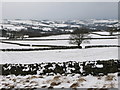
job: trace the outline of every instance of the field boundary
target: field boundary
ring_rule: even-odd
[[[2,75],[8,75],[12,74],[17,75],[29,75],[27,74],[34,75],[38,74],[41,75],[49,75],[47,76],[51,75],[58,74],[64,75],[63,74],[65,75],[72,74],[79,74],[83,76],[86,76],[90,74],[94,76],[103,75],[107,75],[109,73],[115,73],[120,71],[119,69],[120,67],[120,61],[118,60],[110,59],[112,60],[104,60],[90,61],[78,62],[74,61],[60,62],[56,62],[42,63],[26,64],[0,64],[1,67],[2,65]]]
[[[45,48],[33,48],[23,49],[25,48],[21,49],[0,49],[0,51],[5,51],[3,52],[8,51],[37,51],[50,50],[59,50],[72,49],[82,49],[81,45],[80,47],[76,46],[66,46],[62,47],[56,46],[58,47]],[[116,45],[96,45],[94,46],[85,46],[85,49],[92,48],[99,48],[112,47],[120,47],[120,46]]]
[[[8,41],[6,40],[13,41],[22,41],[20,40],[25,41],[47,41],[60,40],[71,40],[69,38],[67,39],[0,39],[0,41]],[[96,39],[94,40],[99,39],[117,39],[117,37],[110,37],[108,38],[83,38],[86,40],[91,40]]]
[[[82,49],[82,46],[77,47],[79,46],[65,46],[51,45],[38,45],[24,44],[19,43],[4,41],[0,41],[1,43],[12,44],[22,46],[28,46],[28,48],[24,48],[16,49],[13,48],[9,49],[0,49],[0,51],[32,51],[45,50],[53,50],[66,49]],[[99,48],[112,47],[120,47],[119,45],[89,45],[84,47],[85,49],[92,48]],[[29,47],[30,47],[30,48],[29,49]],[[32,47],[32,48],[31,49],[31,47]],[[36,47],[37,47],[37,48],[36,49]],[[40,48],[39,49],[39,47],[40,47]],[[41,49],[41,47],[42,47],[42,48]]]
[[[103,36],[119,36],[120,34],[117,34],[107,35],[103,34],[105,35],[101,34],[91,32],[93,33],[90,34],[93,34]]]

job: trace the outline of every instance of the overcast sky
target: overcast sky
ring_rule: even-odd
[[[33,2],[4,2],[2,5],[2,15],[4,19],[36,19],[41,20],[45,19],[54,20],[69,20],[86,19],[117,19],[118,17],[118,3],[116,2],[35,2],[37,3]]]

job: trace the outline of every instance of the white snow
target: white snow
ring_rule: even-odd
[[[7,39],[4,37],[0,37],[0,39]]]
[[[41,29],[38,27],[31,27],[34,29]]]
[[[115,48],[98,48],[82,49],[77,49],[61,50],[55,50],[39,51],[32,51],[26,52],[28,51],[12,52],[3,52],[1,51],[0,53],[2,57],[2,60],[0,60],[0,63],[33,63],[48,62],[58,62],[73,61],[78,61],[82,62],[83,61],[89,61],[104,60],[114,59],[118,59],[118,48],[114,47]]]
[[[90,38],[118,38],[118,36],[103,36],[92,34],[88,35],[92,37]],[[113,33],[116,34],[118,33]],[[102,32],[101,31],[101,33],[102,33]],[[99,34],[100,34],[100,33],[99,32]],[[104,34],[105,34],[105,33],[104,32]],[[107,34],[107,33],[106,32],[106,34]]]
[[[82,26],[78,25],[71,25],[71,27],[76,27],[80,28]]]
[[[118,45],[118,39],[103,39],[99,40],[88,40],[88,42],[84,41],[83,42],[81,45],[83,46],[96,45]]]
[[[63,34],[61,35],[56,35],[44,37],[40,37],[28,38],[29,39],[69,39],[70,35],[71,34]],[[92,38],[118,38],[118,36],[103,36],[92,34],[88,35]],[[93,32],[96,33],[104,35],[109,35],[109,32]],[[112,34],[118,34],[118,32],[114,33]]]
[[[45,31],[51,31],[51,28],[46,28],[46,27],[41,30]]]
[[[29,38],[27,39],[69,39],[70,34],[69,36],[69,34],[65,34],[61,35],[56,35],[43,37],[39,37]]]
[[[11,42],[23,44],[37,45],[50,45],[63,46],[75,46],[77,45],[71,44],[70,45],[69,40],[49,40],[47,41],[9,41],[7,42]],[[100,39],[98,40],[90,40],[82,41],[84,42],[80,45],[83,46],[96,45],[118,45],[118,39]]]
[[[84,48],[84,46],[93,45],[118,45],[118,38],[117,40],[118,36],[101,36],[93,34],[90,34],[89,37],[94,38],[117,38],[115,39],[98,39],[83,41],[83,43],[81,44]],[[50,40],[46,41],[47,40],[43,41],[10,41],[9,39],[9,42],[12,42],[24,44],[37,45],[50,45],[65,46],[76,46],[72,44],[69,44],[69,40],[52,40],[48,41]],[[66,34],[62,35],[56,35],[44,37],[40,37],[30,38],[25,38],[28,39],[69,39],[70,35],[71,34]],[[97,32],[95,33],[102,34],[108,34],[108,32]]]
[[[97,65],[95,66],[99,68],[103,68],[103,67],[102,63],[101,65]]]
[[[54,50],[36,51],[28,51],[10,52],[4,52],[0,51],[0,52],[2,59],[1,61],[0,59],[0,63],[32,63],[49,62],[56,62],[73,61],[90,61],[101,60],[118,59],[118,48],[116,47],[106,47],[104,48],[96,48],[82,49],[78,49],[60,50]],[[60,45],[67,46],[72,46],[72,44],[68,44],[69,40],[60,40],[42,41],[10,41],[10,40],[7,42],[14,42],[23,44],[38,45],[55,45],[62,46]],[[89,42],[84,42],[80,45],[82,45],[82,47],[90,45],[118,45],[118,39],[97,39],[93,40],[89,40]],[[39,47],[35,47],[21,46],[8,44],[0,43],[1,49],[20,48],[41,48]],[[54,36],[44,37],[40,37],[41,40],[42,39],[66,39],[71,35],[56,35]],[[95,35],[91,35],[91,37],[95,37],[100,36],[98,37],[102,37],[104,36]],[[35,38],[38,39],[40,39],[39,38]],[[40,47],[43,48],[45,47]]]
[[[114,23],[118,22],[118,20],[93,20],[93,23]]]
[[[37,22],[30,20],[9,20],[11,24],[29,24],[27,25],[39,24]]]
[[[102,31],[104,32],[92,32],[95,33],[103,35],[109,35],[109,32],[108,32]]]
[[[55,27],[67,27],[69,25],[65,24],[54,24]]]
[[[3,26],[2,24],[3,28],[15,31],[23,29],[27,29],[25,27],[21,26],[16,26],[8,24],[3,24]]]
[[[21,43],[19,44],[24,44],[37,45],[54,45],[58,46],[61,45],[65,46],[69,46],[69,40],[53,40],[51,41],[11,41],[9,42]],[[72,44],[71,43],[71,45],[72,45]]]
[[[50,48],[48,47],[38,47],[26,46],[21,46],[13,44],[0,43],[0,49],[23,49],[28,48],[26,49],[35,48]]]

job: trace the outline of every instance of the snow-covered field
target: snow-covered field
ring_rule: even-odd
[[[118,39],[102,39],[104,40],[100,39],[102,40],[89,40],[91,41],[87,40],[90,42],[86,43],[83,42],[81,45],[87,46],[92,45],[118,45]]]
[[[71,34],[64,34],[62,35],[56,35],[43,37],[39,37],[29,38],[26,39],[69,39],[70,35]],[[117,38],[119,36],[102,36],[94,34],[93,34],[88,35],[92,37],[90,38],[109,38],[116,37]],[[109,35],[109,32],[93,32],[96,33],[104,35]]]
[[[102,31],[104,32],[93,32],[95,33],[103,35],[110,35],[110,33],[108,32]],[[113,32],[113,34],[119,34],[119,32]]]
[[[91,76],[93,75],[82,76],[79,74],[67,74],[65,77],[64,74],[60,75],[59,74],[55,75],[55,74],[47,76],[49,74],[40,74],[44,67],[44,65],[43,64],[43,68],[37,68],[37,75],[29,75],[21,76],[9,75],[5,76],[0,75],[0,89],[3,88],[118,88],[118,78],[117,73],[109,73],[108,75],[100,76]],[[91,61],[117,59],[118,61],[118,47],[105,47],[99,48],[101,47],[97,48],[69,49],[50,50],[32,51],[4,51],[0,51],[0,64],[10,63],[13,64],[19,64],[17,63],[24,64],[30,64],[47,62],[61,62],[74,61],[78,62]],[[92,19],[94,20],[82,21],[81,20],[75,21],[72,22],[76,22],[76,25],[70,25],[66,23],[63,21],[58,22],[54,21],[48,21],[20,20],[6,20],[4,24],[0,24],[0,29],[5,28],[3,29],[8,29],[12,31],[19,31],[23,29],[27,29],[26,26],[32,26],[33,29],[41,29],[43,26],[42,30],[44,31],[43,33],[47,31],[52,31],[52,28],[56,28],[75,27],[81,27],[79,24],[85,25],[86,26],[91,24],[95,26],[99,26],[118,27],[119,24],[115,23],[119,21],[117,20],[96,20]],[[20,46],[16,44],[12,44],[2,43],[0,41],[0,49],[22,49],[47,48],[51,48],[49,47],[32,47],[32,45],[45,45],[66,46],[76,46],[72,44],[69,44],[69,40],[56,40],[59,39],[69,39],[70,35],[68,34],[64,34],[62,35],[56,35],[43,37],[25,38],[26,39],[25,41],[11,40],[4,40],[7,42],[11,42],[21,44],[28,44],[31,46]],[[90,34],[89,33],[89,38],[97,38],[97,39],[87,40],[89,41],[84,41],[81,45],[82,47],[96,45],[118,45],[118,38],[117,34],[120,34],[117,32],[112,33],[117,35],[115,36],[110,36],[110,32],[101,31],[99,32],[94,32]],[[57,39],[55,40],[38,40],[34,41],[34,39]],[[32,68],[28,67],[24,69],[23,70],[23,71],[32,70]],[[98,67],[103,69],[103,65],[95,65]],[[0,40],[5,39],[7,39],[4,37],[0,37]],[[73,29],[68,30],[69,32],[73,31]],[[11,23],[9,24],[5,24],[9,21]],[[82,67],[79,69],[81,70],[84,68]],[[62,32],[65,29],[61,29]],[[110,38],[114,38],[115,39],[110,39]],[[21,24],[25,24],[25,26],[23,25]],[[13,67],[9,67],[7,68],[11,68]],[[14,70],[14,67],[13,69],[10,70]],[[53,67],[55,66],[54,64]]]
[[[118,45],[118,38],[117,40],[118,36],[101,36],[93,34],[88,35],[92,38],[117,38],[115,39],[100,39],[88,40],[86,40],[90,42],[88,42],[84,41],[81,45],[83,46],[94,45]],[[47,40],[49,41],[46,40],[44,41],[7,41],[10,42],[18,43],[22,44],[37,45],[49,45],[64,46],[76,46],[72,44],[69,44],[69,40]],[[45,37],[41,37],[31,38],[26,38],[29,39],[69,39],[70,35],[69,34],[67,35],[58,35]],[[100,33],[99,31],[98,33]],[[105,31],[104,33],[106,33]],[[103,35],[103,32],[102,33]]]
[[[117,88],[118,86],[118,77],[116,73],[105,76],[90,76],[92,75],[85,76],[81,76],[77,74],[73,75],[61,76],[60,75],[54,76],[46,76],[34,75],[18,76],[12,75],[4,76],[0,76],[0,88],[11,88],[9,87],[16,88]],[[106,47],[102,48],[98,48],[78,49],[71,49],[59,50],[55,50],[35,51],[10,51],[12,52],[4,51],[6,52],[0,51],[0,64],[10,63],[14,63],[19,64],[17,63],[24,64],[40,63],[45,62],[58,62],[77,61],[81,62],[86,61],[92,61],[103,60],[118,59],[118,48],[116,47]],[[69,44],[69,40],[61,40],[41,41],[12,41],[8,40],[7,42],[11,42],[23,44],[36,45],[47,45],[70,46],[74,46],[71,44]],[[81,44],[84,48],[84,46],[93,45],[118,45],[118,39],[96,39],[92,40],[87,40],[90,42],[84,42]],[[0,43],[0,49],[13,49],[32,48],[46,48],[44,47],[37,47],[21,46],[13,44]],[[71,35],[57,35],[53,36],[44,37],[34,38],[27,38],[30,39],[69,39],[69,36]],[[91,38],[109,38],[113,37],[117,38],[117,36],[101,36],[93,34],[90,34]],[[107,35],[110,33],[106,32],[99,32],[97,33]]]
[[[25,27],[21,26],[16,26],[8,24],[2,24],[3,27],[9,29],[10,30],[17,31],[23,29],[27,29]],[[1,26],[1,25],[0,24],[0,26]]]
[[[0,76],[0,88],[118,88],[118,78],[117,73],[111,74],[103,76],[90,76],[92,75],[84,76],[80,76],[79,74],[63,76],[59,75],[53,76],[46,76],[34,75],[18,76],[12,75],[4,76]]]
[[[98,48],[82,49],[77,49],[61,50],[55,50],[39,51],[28,51],[12,52],[0,52],[0,53],[2,60],[0,60],[0,63],[33,63],[48,62],[57,62],[72,61],[81,61],[79,62],[85,61],[89,61],[104,60],[114,59],[118,59],[118,48],[114,47],[112,48]]]
[[[7,39],[4,37],[0,37],[0,39]]]
[[[61,46],[59,45],[66,46],[74,46],[71,44],[69,44],[69,40],[54,40],[50,41],[7,41],[10,42],[23,44],[36,45],[52,45]]]
[[[92,61],[99,60],[105,60],[114,59],[118,59],[118,48],[116,47],[109,47],[104,48],[96,48],[82,49],[78,49],[60,50],[56,50],[38,51],[28,51],[8,52],[4,52],[0,51],[1,57],[0,63],[32,63],[49,62],[54,62],[73,61],[89,61],[94,60]],[[67,46],[72,46],[72,44],[69,44],[69,40],[53,40],[49,41],[7,41],[9,42],[13,42],[22,44],[37,45],[50,45]],[[85,42],[81,44],[84,48],[84,46],[93,45],[118,45],[118,39],[96,39],[94,40],[89,40],[89,42],[85,43]],[[14,49],[31,48],[40,48],[40,47],[33,47],[25,46],[21,46],[10,44],[0,43],[0,49]],[[56,35],[54,36],[43,37],[37,38],[31,38],[34,39],[68,39],[70,35]],[[116,36],[102,36],[91,34],[89,35],[93,38],[112,37],[118,37]],[[106,34],[108,32],[101,32],[102,34]],[[46,47],[42,47],[41,48],[45,48]],[[98,33],[100,33],[99,31]]]
[[[90,38],[118,38],[118,36],[103,36],[92,34],[88,35],[92,37]],[[102,33],[104,32],[93,32],[96,33],[104,35],[109,35],[108,32]],[[113,33],[116,34],[118,33]]]
[[[13,44],[0,43],[0,49],[29,49],[33,48],[31,49],[38,48],[50,48],[48,47],[38,47],[26,46],[21,46]]]
[[[23,44],[36,45],[50,45],[63,46],[77,46],[73,44],[69,44],[69,40],[51,40],[49,41],[7,41],[10,42]],[[118,39],[102,39],[100,40],[91,40],[83,41],[82,45],[81,43],[82,46],[95,45],[118,45]],[[88,41],[88,42],[87,43],[87,41]]]
[[[70,34],[65,34],[61,35],[56,35],[43,37],[39,37],[27,38],[28,39],[69,39]]]

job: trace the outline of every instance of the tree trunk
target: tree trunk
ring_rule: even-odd
[[[78,43],[78,47],[80,47],[80,43]]]

